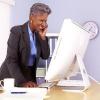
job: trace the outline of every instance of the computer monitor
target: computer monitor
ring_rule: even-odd
[[[90,35],[87,31],[82,28],[82,26],[81,26],[75,22],[74,22],[70,19],[65,19],[62,26],[61,31],[59,35],[57,43],[55,47],[51,61],[49,65],[48,70],[45,77],[46,80],[52,82],[57,81],[61,81],[59,80],[66,78],[64,77],[68,77],[74,74],[79,70],[76,69],[78,69],[76,60],[76,56],[78,55],[83,59],[85,53],[89,40]]]

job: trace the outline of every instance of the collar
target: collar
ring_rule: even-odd
[[[29,35],[33,35],[33,34],[29,26],[29,22],[28,25],[28,29]]]

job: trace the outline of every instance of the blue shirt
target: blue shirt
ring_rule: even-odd
[[[36,41],[35,34],[34,32],[34,36],[33,38],[33,34],[29,26],[29,23],[28,25],[28,30],[30,41],[30,53],[29,57],[28,66],[33,66],[34,64],[37,52],[36,45]]]

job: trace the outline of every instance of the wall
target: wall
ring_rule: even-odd
[[[10,28],[10,24],[11,12],[12,5],[14,5],[14,0],[0,0],[0,65],[1,65],[5,58],[7,49],[7,42],[9,35],[10,31],[9,33]]]
[[[12,11],[12,24],[11,26],[24,23],[24,22],[28,20],[29,9],[32,4],[36,2],[43,2],[47,4],[51,7],[52,11],[52,13],[49,17],[49,18],[48,22],[49,26],[48,32],[58,32],[59,34],[61,26],[64,19],[65,18],[70,18],[76,21],[81,24],[82,24],[86,21],[91,20],[96,21],[100,26],[100,16],[99,12],[100,6],[100,0],[16,0],[16,4]],[[86,54],[85,59],[85,63],[88,73],[93,76],[96,80],[100,81],[100,60],[99,62],[100,56],[100,44],[99,46],[100,40],[100,35],[98,35],[98,37],[93,40],[90,41]]]

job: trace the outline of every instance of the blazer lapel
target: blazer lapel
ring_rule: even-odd
[[[26,54],[27,52],[26,57],[26,64],[29,58],[30,52],[30,40],[28,32],[28,22],[26,22],[23,26],[22,24],[23,36],[24,42],[25,44],[24,45],[27,51]]]
[[[28,22],[26,23],[22,26],[23,34],[23,36],[25,41],[24,41],[27,47],[30,48],[30,41],[28,31]]]

